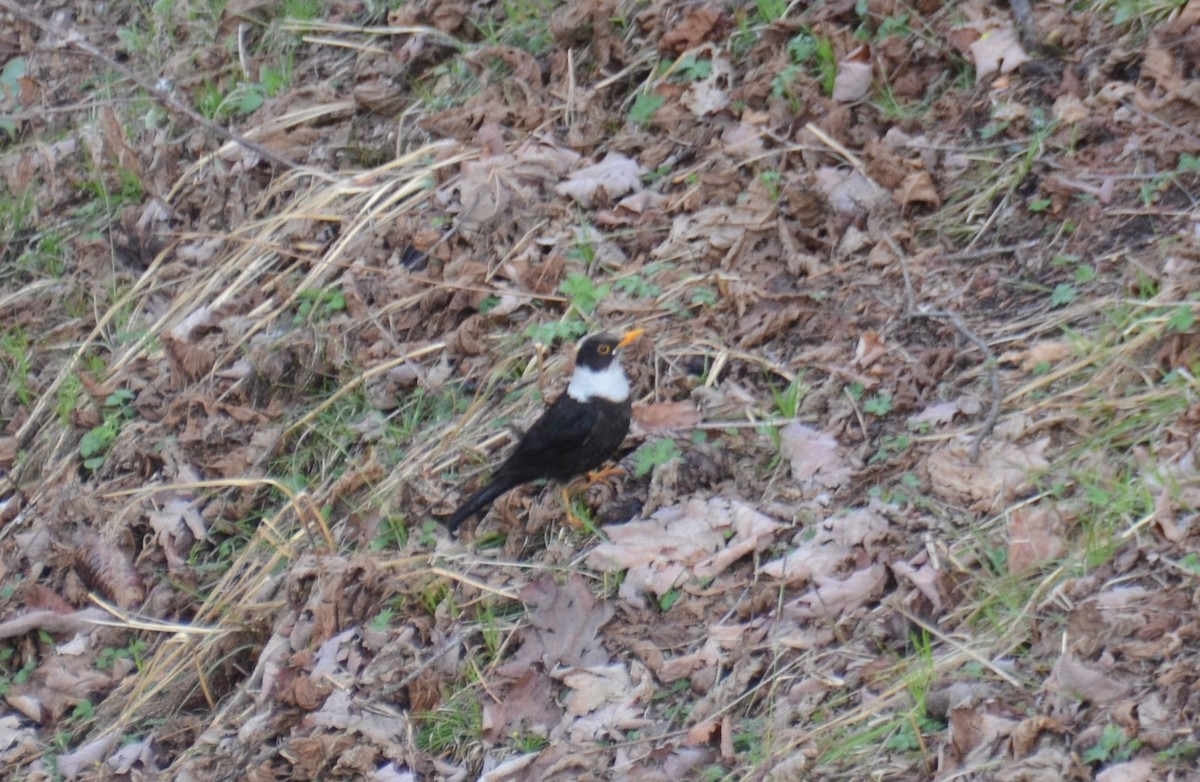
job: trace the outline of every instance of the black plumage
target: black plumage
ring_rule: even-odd
[[[494,500],[515,487],[540,479],[566,480],[598,468],[616,452],[627,434],[631,416],[631,402],[628,382],[619,363],[619,352],[643,333],[636,329],[619,338],[606,334],[591,336],[580,343],[571,383],[522,437],[511,454],[496,470],[488,483],[459,507],[445,524],[451,531],[464,521],[486,510]]]

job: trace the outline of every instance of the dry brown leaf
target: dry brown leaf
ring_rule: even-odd
[[[882,592],[887,580],[887,570],[882,564],[876,564],[856,571],[844,579],[831,578],[826,576],[814,577],[815,587],[784,606],[784,617],[791,619],[836,618],[857,608],[863,604],[878,597]]]
[[[981,83],[995,73],[1008,74],[1031,59],[1022,47],[1016,29],[1010,25],[985,31],[980,38],[968,47],[976,68],[976,84]]]
[[[1044,340],[1033,344],[1025,351],[1015,351],[1001,356],[1001,361],[1007,363],[1019,363],[1023,371],[1031,373],[1043,366],[1054,366],[1072,355],[1073,349],[1068,342],[1061,340]]]
[[[698,47],[701,43],[717,38],[722,27],[725,13],[719,5],[692,7],[675,26],[663,33],[659,43],[660,51],[674,55]]]
[[[855,547],[861,547],[871,552],[886,535],[888,524],[886,519],[872,507],[863,507],[842,515],[832,516],[817,524],[815,534],[807,531],[800,536],[800,543],[795,550],[783,557],[764,564],[760,569],[761,573],[789,584],[832,575],[855,558]]]
[[[521,647],[514,657],[496,670],[503,676],[518,678],[535,663],[548,671],[560,666],[599,664],[606,663],[610,656],[597,636],[599,629],[613,616],[613,607],[607,603],[598,602],[588,589],[581,576],[575,574],[560,586],[552,574],[545,574],[524,587],[520,593],[521,599],[532,609],[529,624],[520,631]]]
[[[643,591],[659,596],[689,579],[717,575],[743,555],[768,547],[780,525],[745,503],[720,497],[707,500],[691,499],[679,505],[658,509],[649,520],[639,520],[603,528],[611,542],[601,544],[589,552],[586,561],[589,567],[603,570],[628,569],[618,594],[634,605],[644,605]]]
[[[1045,683],[1046,688],[1064,693],[1071,697],[1097,704],[1103,705],[1117,700],[1128,692],[1129,687],[1109,672],[1086,664],[1069,653],[1065,653],[1059,657]]]
[[[1135,760],[1110,766],[1097,774],[1093,782],[1147,782],[1154,777],[1155,767],[1153,761],[1147,758],[1140,758]]]
[[[807,492],[818,492],[837,487],[847,482],[855,472],[834,437],[830,435],[794,421],[780,430],[780,445],[782,454],[790,461],[793,479]]]
[[[555,187],[556,193],[574,198],[582,207],[590,207],[602,192],[607,199],[615,200],[629,193],[642,190],[641,176],[646,173],[644,168],[637,162],[617,152],[609,152],[602,161],[569,174],[566,181],[562,182]]]
[[[554,680],[538,668],[529,668],[508,689],[501,700],[494,702],[489,701],[483,710],[483,735],[490,741],[497,742],[518,732],[530,730],[540,735],[547,733],[561,721],[564,711],[557,703],[557,686]]]
[[[931,563],[926,562],[917,566],[903,560],[894,560],[891,564],[893,572],[898,576],[911,582],[929,602],[933,608],[935,614],[941,614],[943,607],[943,602],[938,587],[945,574]]]
[[[909,423],[914,425],[927,424],[938,426],[951,422],[959,412],[969,416],[977,415],[981,409],[981,403],[977,396],[966,395],[953,401],[935,403],[908,419]]]
[[[730,101],[729,92],[734,71],[732,66],[726,58],[716,53],[714,48],[711,58],[710,72],[704,79],[691,83],[680,98],[680,102],[697,117],[702,117],[722,110],[728,106]]]
[[[847,59],[838,63],[832,99],[842,103],[853,103],[863,99],[869,93],[873,76],[871,63],[860,61],[856,59]]]
[[[926,465],[933,490],[947,500],[966,504],[976,510],[985,510],[1012,499],[1029,488],[1031,479],[1035,473],[1048,467],[1049,463],[1044,454],[1050,443],[1049,438],[1043,438],[1031,443],[998,442],[984,447],[977,461],[972,461],[970,442],[960,438],[936,450],[928,457]]]
[[[1058,558],[1064,551],[1065,545],[1061,535],[1061,520],[1055,511],[1040,507],[1021,507],[1013,510],[1009,516],[1008,527],[1009,538],[1007,564],[1010,573],[1016,575],[1035,567],[1044,562]]]
[[[932,177],[928,171],[914,171],[907,175],[893,196],[902,209],[914,204],[921,204],[937,210],[941,205],[940,194]]]
[[[659,431],[693,427],[704,418],[693,402],[686,400],[681,401],[654,403],[633,408],[633,421],[642,432],[651,433]]]

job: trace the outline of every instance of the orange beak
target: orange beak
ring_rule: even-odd
[[[645,333],[643,329],[635,329],[625,333],[617,345],[617,349],[619,350],[626,347],[638,339]]]

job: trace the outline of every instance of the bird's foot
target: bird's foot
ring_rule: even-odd
[[[624,474],[625,470],[619,466],[615,465],[594,471],[587,472],[588,486],[609,478]]]
[[[574,514],[573,505],[568,489],[564,487],[562,490],[562,495],[563,505],[565,509],[567,523],[571,526],[577,529],[582,529],[585,525],[584,521]]]

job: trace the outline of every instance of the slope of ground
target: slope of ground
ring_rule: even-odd
[[[1195,296],[1200,275],[1200,1],[1057,4],[867,0],[823,4],[506,0],[502,2],[0,2],[0,383],[0,754],[9,779],[902,779],[1103,780],[1200,779],[1200,623]],[[637,327],[649,334],[624,360],[638,394],[621,477],[574,490],[575,528],[555,487],[516,490],[456,540],[438,525],[566,381],[572,343],[587,332]]]

